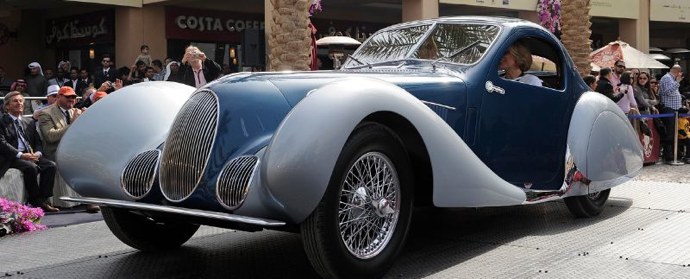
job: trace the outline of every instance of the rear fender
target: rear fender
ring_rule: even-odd
[[[624,182],[632,178],[639,173],[643,165],[643,155],[641,145],[638,136],[627,117],[615,103],[601,94],[594,92],[586,92],[578,100],[571,119],[568,137],[568,146],[576,166],[588,179],[593,180],[587,188],[581,184],[573,189],[569,195],[582,195],[592,191],[596,192],[607,189]]]

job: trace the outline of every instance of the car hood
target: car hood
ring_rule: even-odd
[[[448,95],[463,93],[465,88],[462,74],[456,76],[446,72],[428,70],[424,71],[413,69],[373,69],[371,70],[341,71],[288,72],[266,72],[249,74],[244,73],[226,76],[218,83],[222,84],[229,83],[264,81],[272,84],[284,97],[289,105],[293,107],[307,95],[310,91],[332,82],[353,77],[368,77],[380,79],[397,85],[421,100],[439,103],[449,102],[443,97]]]

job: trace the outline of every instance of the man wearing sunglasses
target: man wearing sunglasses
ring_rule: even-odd
[[[617,60],[614,64],[613,70],[610,81],[614,88],[614,92],[617,93],[619,92],[618,87],[619,89],[620,82],[620,78],[622,74],[626,69],[626,65],[624,61],[622,60]]]
[[[94,87],[98,88],[106,81],[114,82],[117,77],[117,72],[115,68],[111,66],[113,61],[108,55],[102,57],[101,63],[102,67],[97,68],[94,73]]]

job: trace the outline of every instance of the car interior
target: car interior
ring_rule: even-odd
[[[533,59],[532,65],[528,73],[538,76],[543,82],[543,86],[559,90],[564,88],[562,63],[562,59],[557,48],[542,39],[531,37],[527,37],[520,40],[522,42],[529,48],[532,53]]]

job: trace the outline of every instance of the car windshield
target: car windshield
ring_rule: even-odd
[[[494,25],[459,23],[444,23],[435,25],[433,29],[431,25],[414,26],[380,32],[373,36],[357,49],[353,56],[365,64],[372,65],[409,58],[449,62],[463,64],[473,64],[479,60],[499,34],[500,28]],[[344,68],[362,66],[362,63],[348,59],[345,64]],[[425,42],[419,43],[422,39]],[[424,36],[430,32],[429,36]]]

